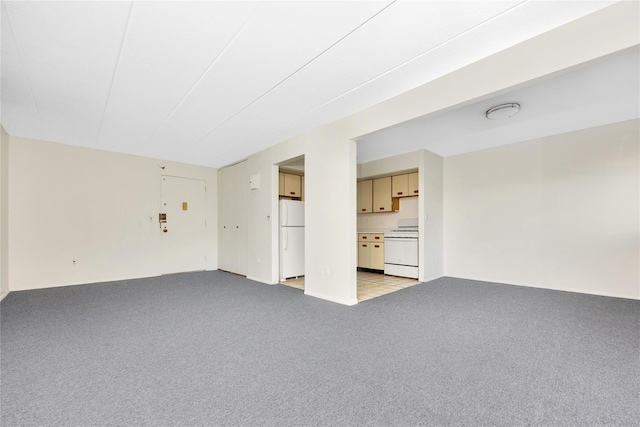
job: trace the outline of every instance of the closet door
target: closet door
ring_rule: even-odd
[[[218,211],[219,215],[218,252],[218,269],[227,271],[246,276],[247,266],[247,237],[246,216],[248,181],[246,162],[242,162],[218,171]]]

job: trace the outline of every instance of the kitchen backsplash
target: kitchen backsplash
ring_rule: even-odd
[[[393,229],[397,228],[398,219],[414,218],[418,218],[418,203],[419,197],[405,197],[399,199],[400,203],[400,210],[396,212],[382,213],[373,213],[357,214],[357,230],[378,230]]]

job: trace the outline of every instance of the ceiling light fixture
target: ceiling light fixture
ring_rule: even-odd
[[[520,104],[516,103],[505,103],[493,107],[486,111],[486,118],[493,120],[503,119],[511,117],[518,113],[520,110]]]

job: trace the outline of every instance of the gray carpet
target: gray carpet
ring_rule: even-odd
[[[62,426],[114,425],[343,426],[409,426],[413,425],[498,426],[539,425],[543,426],[640,425],[639,301],[634,301],[449,278],[441,279],[348,307],[308,297],[295,288],[260,284],[224,272],[205,272],[126,281],[12,293],[1,302],[1,406],[3,426],[57,425]]]

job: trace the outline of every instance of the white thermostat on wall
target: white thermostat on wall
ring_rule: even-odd
[[[250,177],[249,188],[252,190],[261,188],[260,187],[260,175],[258,174],[253,174],[255,175],[250,175]]]

